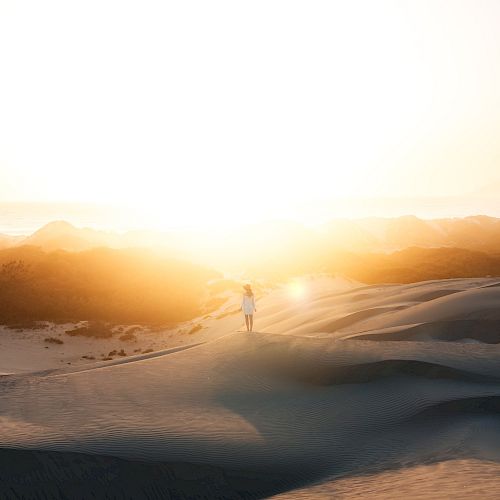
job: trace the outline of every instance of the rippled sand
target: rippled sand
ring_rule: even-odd
[[[280,498],[395,497],[402,492],[409,498],[439,498],[464,495],[497,498],[496,480],[500,458],[500,288],[493,279],[435,281],[408,285],[362,286],[353,284],[340,287],[311,282],[306,300],[293,302],[284,291],[272,293],[258,302],[258,333],[236,332],[240,318],[230,317],[210,322],[205,343],[95,365],[0,377],[0,498],[51,498],[57,494],[62,498],[256,498],[281,494]]]

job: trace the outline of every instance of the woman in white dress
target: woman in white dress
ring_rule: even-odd
[[[244,285],[244,292],[241,306],[240,310],[242,310],[245,316],[245,320],[247,331],[253,331],[253,315],[255,311],[256,313],[255,298],[253,292],[250,285]]]

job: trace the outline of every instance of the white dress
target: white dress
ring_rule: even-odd
[[[253,315],[253,314],[255,310],[255,302],[254,295],[249,296],[246,294],[244,294],[241,306],[245,315]]]

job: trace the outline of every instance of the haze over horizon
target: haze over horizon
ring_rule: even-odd
[[[160,208],[155,215],[147,207],[112,204],[52,202],[0,202],[0,234],[13,235],[28,235],[54,221],[64,221],[81,228],[85,227],[114,232],[123,232],[139,230],[166,232],[181,230],[212,233],[239,228],[280,223],[294,223],[313,228],[322,226],[336,220],[353,221],[372,218],[383,219],[396,219],[402,217],[413,216],[423,220],[462,218],[473,216],[484,216],[500,218],[500,208],[496,194],[483,194],[479,193],[457,197],[338,199],[297,204],[282,211],[275,210],[267,214],[262,214],[254,218],[242,218],[239,222],[222,214],[220,219],[209,221],[202,218],[203,224],[195,220],[183,219],[173,220],[168,212]]]
[[[313,6],[293,1],[253,2],[250,6],[226,1],[185,3],[94,1],[78,4],[52,0],[45,2],[1,2],[0,20],[0,201],[32,201],[119,205],[137,215],[137,224],[157,228],[180,227],[215,227],[285,218],[313,224],[335,217],[392,216],[411,214],[427,218],[484,214],[500,216],[495,198],[500,194],[499,160],[500,62],[500,4],[496,2],[451,1],[316,2]]]

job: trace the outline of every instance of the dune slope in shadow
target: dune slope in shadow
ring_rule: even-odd
[[[441,322],[484,321],[496,326],[492,304],[500,302],[500,287],[484,288],[493,280],[450,280],[401,286],[393,285],[310,294],[306,308],[290,313],[293,334],[286,334],[287,317],[278,313],[294,308],[279,295],[264,298],[259,305],[260,322],[268,324],[268,332],[245,333],[237,332],[200,344],[114,363],[12,376],[0,377],[0,498],[261,498],[280,493],[286,495],[322,484],[333,493],[336,481],[352,481],[354,497],[356,477],[454,460],[500,461],[500,347],[494,343],[445,341],[426,334],[425,340],[388,342],[392,331],[396,336],[415,325],[438,330]]]

